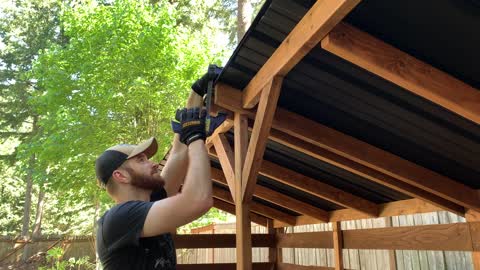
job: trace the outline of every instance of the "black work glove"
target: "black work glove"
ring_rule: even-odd
[[[188,109],[186,108],[177,110],[176,114],[176,118],[180,123],[181,127],[180,136],[180,141],[188,146],[191,143],[199,139],[204,140],[206,139],[205,123],[206,117],[206,110],[197,107]]]
[[[194,82],[191,87],[194,92],[195,92],[202,97],[207,93],[208,83],[211,80],[216,80],[223,68],[215,65],[211,65],[215,67],[213,68],[212,72],[208,72],[204,74],[201,78]]]

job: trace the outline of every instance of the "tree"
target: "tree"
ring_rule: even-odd
[[[36,136],[33,151],[38,152],[37,165],[46,172],[45,178],[49,187],[66,192],[74,189],[76,193],[69,195],[79,202],[86,201],[85,208],[93,208],[97,201],[110,202],[95,184],[94,161],[103,150],[120,142],[134,143],[152,136],[159,140],[160,149],[158,157],[162,157],[168,148],[172,137],[170,122],[176,108],[183,106],[191,84],[215,58],[212,41],[203,37],[209,35],[200,31],[190,31],[177,23],[178,12],[166,0],[153,5],[146,2],[130,0],[120,0],[108,5],[99,5],[94,2],[65,7],[61,20],[65,35],[70,42],[64,46],[54,44],[42,52],[35,65],[33,75],[44,92],[36,94],[31,102],[39,116],[40,133]],[[85,217],[91,225],[90,218]]]
[[[59,42],[60,35],[58,31],[58,15],[59,7],[56,1],[15,1],[9,6],[2,6],[3,13],[0,19],[0,33],[2,48],[0,52],[1,63],[0,70],[0,100],[2,104],[0,108],[0,143],[5,143],[12,140],[28,143],[37,131],[36,121],[37,117],[27,102],[36,87],[36,82],[28,77],[34,60],[38,55],[38,51],[53,42]],[[24,178],[26,188],[24,194],[22,236],[27,237],[29,231],[32,193],[36,156],[32,151],[28,156],[20,154],[16,151],[11,151],[2,156],[12,164],[14,163],[17,167],[22,169],[12,172],[11,179]]]

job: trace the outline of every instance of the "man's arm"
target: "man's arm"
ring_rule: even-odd
[[[161,173],[162,178],[165,179],[165,188],[168,197],[175,195],[179,192],[180,187],[183,183],[186,175],[186,169],[188,165],[188,147],[180,142],[178,134],[174,134],[172,146],[168,159]],[[192,90],[189,97],[187,101],[187,108],[201,107],[203,103],[202,97]]]
[[[174,232],[176,228],[194,220],[210,209],[213,205],[209,158],[203,140],[198,140],[191,143],[188,147],[188,158],[190,161],[186,174],[184,186],[181,193],[165,199],[155,202],[148,212],[144,225],[142,233],[142,237],[148,237],[158,235],[169,232]]]

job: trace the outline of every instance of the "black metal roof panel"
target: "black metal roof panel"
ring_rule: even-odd
[[[279,102],[279,106],[346,134],[475,188],[480,188],[480,130],[480,126],[404,89],[323,50],[318,45],[285,77]],[[480,70],[472,65],[480,60],[480,34],[480,9],[468,1],[437,0],[433,1],[393,0],[364,0],[351,12],[346,21],[414,56],[465,81],[475,87],[480,88]],[[266,2],[249,30],[227,64],[219,80],[240,89],[244,88],[314,2],[289,0],[272,0]],[[310,172],[299,163],[308,163],[305,156],[290,152],[287,156],[299,164],[290,168],[305,174],[318,175],[324,179],[321,173],[326,170],[325,164],[311,162],[307,167],[314,170]],[[373,189],[368,181],[354,181],[351,175],[344,178],[344,188],[360,195],[370,197],[364,191]],[[387,194],[384,199],[369,197],[374,201],[395,200],[397,195],[381,190],[381,194]],[[281,151],[277,144],[268,148],[275,152]],[[289,163],[288,159],[284,158],[277,163]],[[360,186],[349,186],[352,182],[361,183]],[[451,43],[447,37],[455,39]]]

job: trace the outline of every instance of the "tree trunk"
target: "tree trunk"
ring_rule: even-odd
[[[252,8],[251,1],[249,0],[238,0],[237,5],[238,3],[237,18],[237,44],[240,42],[247,30],[250,25],[253,10]]]
[[[21,236],[24,238],[28,238],[29,231],[29,227],[31,208],[31,197],[33,182],[33,168],[35,161],[35,155],[33,154],[30,158],[29,163],[29,167],[28,172],[26,178],[26,182],[25,201],[24,205],[22,231]]]
[[[43,211],[45,202],[45,192],[43,187],[40,187],[38,200],[37,204],[36,215],[34,226],[32,232],[32,239],[41,235],[41,227],[43,215]]]
[[[22,236],[24,240],[28,240],[31,238],[29,237],[31,206],[31,202],[33,182],[33,178],[36,155],[32,154],[30,157],[28,165],[28,170],[26,178],[26,182],[25,199],[23,215],[22,230],[21,236]],[[30,254],[29,253],[29,244],[27,243],[24,248],[22,256],[22,260],[25,261],[29,258]],[[37,130],[37,116],[34,116],[32,127],[32,133],[34,134]]]

